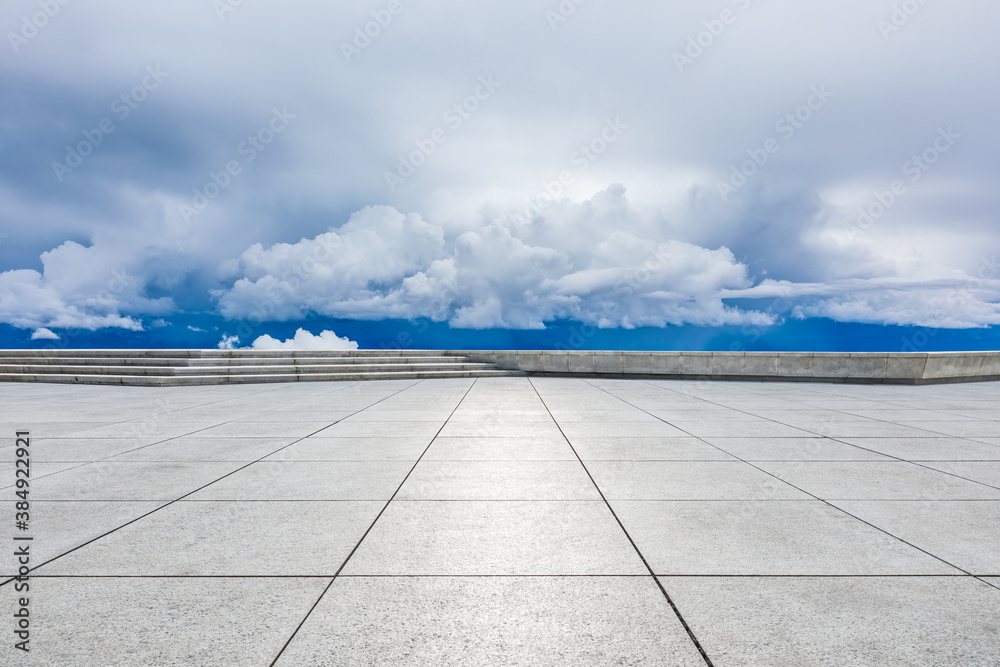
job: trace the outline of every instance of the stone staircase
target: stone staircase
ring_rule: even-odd
[[[226,350],[0,350],[0,382],[35,382],[101,384],[135,386],[184,386],[276,382],[496,377],[524,375],[516,371],[499,370],[494,363],[477,363],[459,354],[422,350],[295,351]]]

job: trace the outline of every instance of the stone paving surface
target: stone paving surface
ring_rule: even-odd
[[[0,664],[69,666],[224,665],[688,665],[743,666],[1000,665],[1000,383],[906,386],[523,378],[154,388],[0,384],[0,481],[8,545],[14,544],[14,432],[31,431],[31,653],[14,650],[14,548],[1,549]]]

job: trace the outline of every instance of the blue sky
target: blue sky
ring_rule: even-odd
[[[997,348],[1000,312],[998,131],[1000,50],[993,35],[1000,7],[977,2],[733,0],[616,3],[580,0],[295,2],[7,0],[0,11],[0,142],[0,345],[11,347],[210,347],[331,330],[363,347],[889,350]]]

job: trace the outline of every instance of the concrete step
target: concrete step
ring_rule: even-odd
[[[468,357],[457,356],[427,355],[403,356],[346,356],[296,357],[286,356],[270,358],[254,357],[173,357],[87,357],[83,356],[65,357],[43,357],[9,356],[5,354],[0,357],[0,366],[18,366],[22,365],[41,366],[141,366],[161,367],[174,366],[229,366],[250,365],[254,366],[283,365],[304,365],[321,363],[332,364],[372,364],[391,363],[395,364],[418,363],[442,363],[469,362]]]
[[[452,363],[341,363],[333,364],[323,363],[303,364],[291,363],[267,365],[221,365],[171,366],[121,365],[67,365],[45,364],[17,365],[0,364],[0,375],[13,374],[40,375],[44,374],[69,375],[163,376],[267,375],[278,374],[350,373],[393,372],[475,371],[496,369],[494,364],[463,362],[459,359]]]
[[[318,351],[192,350],[0,350],[0,382],[39,382],[149,386],[174,386],[274,382],[452,378],[457,377],[501,377],[524,374],[517,371],[500,370],[490,361],[474,362],[466,355],[429,350],[324,350]]]
[[[169,349],[100,349],[92,350],[70,349],[62,350],[40,349],[30,350],[1,350],[0,355],[7,358],[58,358],[62,357],[103,358],[138,358],[142,359],[159,358],[284,358],[318,357],[322,358],[347,356],[352,357],[394,357],[457,356],[443,353],[439,350],[413,350],[375,349],[361,350],[267,350]]]
[[[162,387],[167,386],[183,386],[320,381],[413,380],[451,378],[482,378],[524,376],[522,372],[491,369],[478,370],[391,371],[324,373],[287,373],[244,375],[225,374],[221,375],[181,376],[156,376],[116,375],[0,373],[0,382],[32,382]]]

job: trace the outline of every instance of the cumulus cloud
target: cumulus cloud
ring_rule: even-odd
[[[968,328],[1000,323],[1000,285],[994,263],[980,271],[981,278],[912,257],[872,259],[874,249],[832,247],[830,257],[840,257],[840,274],[860,274],[819,283],[755,278],[727,247],[710,248],[671,238],[670,227],[637,211],[628,203],[623,186],[615,185],[579,204],[563,200],[532,218],[502,215],[477,229],[458,234],[449,245],[442,242],[445,230],[414,215],[406,216],[386,206],[359,211],[342,229],[291,245],[254,246],[228,267],[245,275],[218,296],[223,314],[231,318],[294,320],[310,314],[349,318],[426,317],[459,328],[542,329],[547,321],[572,320],[603,327],[663,327],[669,325],[769,325],[777,322],[776,312],[854,322]],[[788,301],[788,307],[776,310],[768,301],[778,298]],[[790,249],[813,241],[789,239]],[[873,265],[883,275],[871,277]],[[379,261],[357,261],[377,256]]]
[[[444,228],[387,207],[370,207],[356,214],[342,228],[293,245],[279,244],[268,249],[255,245],[224,269],[241,275],[229,289],[218,294],[220,311],[228,318],[295,320],[311,313],[350,318],[425,317],[461,328],[499,328],[540,329],[553,320],[570,319],[605,327],[663,326],[667,324],[770,324],[771,316],[725,306],[718,295],[720,290],[750,287],[747,270],[727,248],[708,249],[672,239],[660,240],[639,236],[648,223],[629,208],[622,186],[613,186],[583,204],[561,202],[550,217],[540,217],[529,223],[501,218],[478,229],[459,234],[446,250]],[[619,212],[617,221],[603,214],[611,208]]]
[[[131,317],[121,315],[118,311],[118,301],[110,290],[97,290],[90,292],[83,286],[72,289],[69,294],[60,290],[59,280],[50,280],[46,273],[28,269],[0,272],[0,322],[21,328],[76,328],[92,330],[111,327],[133,330],[142,330],[141,322]],[[48,267],[54,263],[52,259],[42,257]]]
[[[180,0],[168,3],[111,3],[61,15],[18,57],[0,61],[7,96],[0,127],[0,227],[18,232],[1,239],[0,322],[27,329],[71,327],[140,329],[149,319],[215,307],[226,317],[292,321],[313,313],[351,318],[426,317],[458,326],[536,328],[557,317],[608,326],[764,323],[773,319],[754,297],[772,280],[794,286],[794,314],[880,322],[980,326],[994,322],[997,298],[990,287],[934,287],[902,265],[916,256],[977,276],[979,253],[996,251],[1000,133],[994,132],[998,89],[984,84],[993,75],[1000,4],[961,0],[928,6],[887,40],[875,27],[891,13],[885,3],[856,0],[827,3],[822,21],[813,21],[807,3],[779,0],[736,8],[741,23],[680,73],[672,59],[717,13],[700,3],[586,3],[554,34],[537,2],[431,3],[396,18],[391,30],[350,62],[328,51],[371,19],[370,8],[342,3],[245,3],[224,22],[206,20],[204,1]],[[944,118],[963,137],[851,244],[833,237],[858,230],[858,210],[870,207],[933,141]],[[50,167],[104,118],[113,119],[116,131],[60,184]],[[300,118],[249,164],[236,147],[266,124],[276,103]],[[149,64],[161,64],[170,77],[125,119],[112,112],[108,102],[137,86]],[[722,201],[716,187],[771,137],[781,137],[780,147],[737,193]],[[774,122],[803,103],[812,87],[827,85],[835,96],[787,141]],[[430,137],[437,126],[448,135],[394,193],[386,189],[383,174]],[[503,87],[456,129],[441,114],[466,98],[483,75],[495,75]],[[191,227],[180,224],[177,210],[214,179],[227,181]],[[578,161],[608,118],[619,115],[629,129],[600,155]],[[367,208],[334,231],[325,226],[373,201],[393,206]],[[31,15],[37,0],[10,0],[12,16]],[[558,189],[569,199],[523,214]],[[631,205],[611,187],[617,181],[629,185]],[[223,167],[237,159],[242,171],[230,180]],[[111,287],[117,273],[131,282]]]
[[[234,335],[226,335],[224,334],[218,344],[217,347],[222,350],[229,350],[238,349],[239,337]]]
[[[1000,324],[1000,282],[995,273],[982,272],[985,278],[969,275],[959,271],[946,271],[947,275],[934,278],[907,277],[903,276],[840,280],[823,283],[797,283],[767,280],[749,289],[728,291],[723,294],[728,298],[747,298],[782,302],[793,317],[801,319],[821,317],[839,321],[958,329],[979,328]]]
[[[21,328],[72,328],[93,330],[113,327],[141,332],[143,317],[159,318],[176,312],[178,308],[172,296],[150,296],[151,291],[172,291],[181,284],[195,263],[194,256],[179,242],[184,232],[165,223],[160,204],[149,197],[137,197],[122,203],[123,214],[135,216],[131,226],[103,229],[93,234],[86,244],[70,240],[39,254],[41,269],[23,268],[0,272],[0,322]]]
[[[405,215],[388,206],[372,206],[356,213],[340,228],[294,244],[280,243],[266,249],[260,244],[253,245],[235,260],[223,264],[221,274],[241,276],[230,290],[218,293],[220,312],[228,318],[238,319],[254,312],[263,304],[271,308],[265,317],[275,321],[300,319],[310,312],[344,312],[338,303],[364,302],[378,297],[390,286],[426,266],[443,252],[444,232],[440,227],[427,223],[418,214]]]
[[[31,340],[59,340],[60,338],[57,334],[48,329],[43,327],[44,328],[39,328],[33,331],[31,336]]]
[[[324,330],[317,336],[302,328],[298,328],[293,338],[281,341],[267,335],[260,336],[252,344],[252,349],[259,350],[358,350],[358,343],[345,337],[339,337],[332,331]]]

